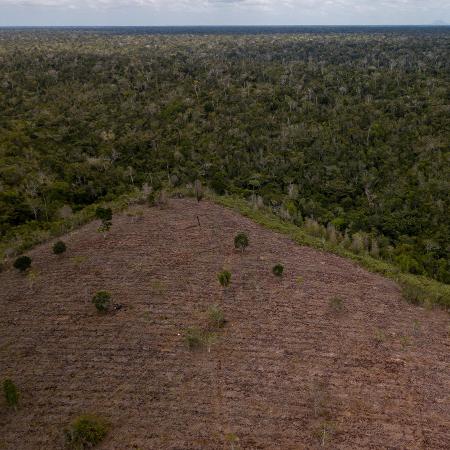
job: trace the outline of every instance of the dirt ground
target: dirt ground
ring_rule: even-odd
[[[3,397],[0,401],[0,449],[16,450],[64,448],[63,429],[78,415],[93,412],[106,418],[112,426],[100,449],[355,449],[450,449],[450,363],[449,314],[410,305],[402,300],[397,286],[391,281],[368,272],[345,259],[292,243],[289,239],[265,229],[238,214],[208,202],[178,198],[163,210],[143,207],[143,217],[124,214],[114,218],[112,229],[106,239],[96,231],[98,224],[90,224],[64,237],[69,250],[62,256],[52,255],[50,242],[31,251],[34,273],[28,277],[11,270],[0,274],[0,379],[11,377],[21,391],[21,405],[17,412],[7,410]],[[209,351],[189,351],[183,338],[186,328],[204,324],[206,311],[211,304],[220,304],[228,322]],[[107,315],[98,315],[90,300],[97,290],[108,290],[123,309]],[[240,230],[249,233],[250,245],[242,255],[234,250],[233,238]],[[232,284],[225,293],[216,279],[222,267],[232,271]],[[270,270],[277,263],[284,264],[285,274],[279,281]]]

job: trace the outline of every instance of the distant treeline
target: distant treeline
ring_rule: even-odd
[[[285,26],[266,34],[266,27],[228,34],[190,31],[186,34],[159,34],[139,28],[117,29],[0,30],[0,237],[3,242],[22,238],[33,230],[43,229],[93,203],[111,200],[135,187],[157,190],[168,184],[181,187],[198,179],[220,194],[234,193],[270,207],[286,220],[312,227],[322,227],[361,250],[396,263],[402,271],[426,275],[450,284],[450,159],[449,155],[450,129],[450,33],[448,27],[329,28],[292,30]]]

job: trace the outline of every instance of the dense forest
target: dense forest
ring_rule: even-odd
[[[400,269],[450,283],[450,30],[444,27],[433,32],[402,30],[276,34],[151,34],[102,32],[93,30],[0,30],[0,240],[9,243],[34,230],[45,229],[86,206],[111,200],[136,188],[155,191],[189,184],[199,180],[220,195],[237,195],[250,199],[256,207],[265,205],[288,220],[316,231],[357,252],[366,252],[397,264]]]

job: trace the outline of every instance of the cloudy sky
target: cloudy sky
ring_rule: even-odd
[[[325,24],[429,24],[439,21],[450,22],[450,0],[0,0],[0,26],[29,25],[195,25],[296,24],[302,25]]]

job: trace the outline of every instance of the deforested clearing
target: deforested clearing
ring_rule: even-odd
[[[449,362],[449,313],[407,304],[395,283],[338,256],[295,244],[286,237],[268,230],[230,210],[206,201],[172,198],[164,208],[136,207],[114,218],[109,233],[99,233],[95,221],[63,237],[67,250],[61,255],[53,254],[51,241],[29,252],[33,264],[28,275],[10,269],[0,273],[0,375],[13,380],[20,394],[18,408],[8,409],[3,395],[0,401],[0,449],[64,449],[64,432],[73,420],[84,414],[96,414],[108,423],[108,431],[98,449],[199,449],[404,448],[446,449],[450,447]],[[93,295],[104,290],[111,294],[111,311],[99,314],[92,303]],[[249,245],[243,251],[235,248],[234,239],[240,233],[246,233]],[[189,330],[199,330],[198,346],[190,348],[185,337]],[[231,276],[228,285],[219,283],[218,275],[226,270]],[[284,269],[278,277],[271,270],[278,264]],[[206,325],[212,316],[217,326]]]

